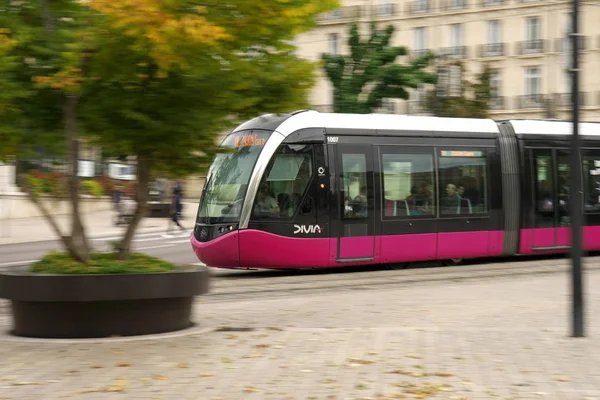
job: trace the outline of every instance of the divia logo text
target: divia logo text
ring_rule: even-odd
[[[301,225],[303,226],[298,225],[294,225],[294,234],[305,233],[303,234],[308,234],[321,233],[322,229],[319,225]]]

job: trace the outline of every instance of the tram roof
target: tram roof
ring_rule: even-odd
[[[315,111],[306,111],[294,115],[283,121],[276,130],[286,137],[297,130],[310,128],[366,130],[415,131],[479,133],[498,133],[498,127],[496,122],[490,119],[446,118],[442,117],[420,116],[393,114],[355,114],[333,113],[322,113]]]
[[[517,135],[572,135],[572,122],[566,121],[527,120],[511,120],[509,121]],[[579,134],[591,136],[600,136],[600,123],[595,123],[585,122],[583,123],[579,123]]]

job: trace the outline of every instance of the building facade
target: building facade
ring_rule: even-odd
[[[471,77],[480,72],[485,64],[491,67],[494,98],[490,107],[490,116],[495,119],[520,118],[546,118],[569,119],[571,110],[569,66],[569,47],[567,33],[571,26],[571,1],[556,0],[343,0],[341,8],[319,16],[317,28],[296,38],[297,56],[315,61],[320,60],[322,53],[348,54],[347,42],[350,23],[359,23],[361,34],[367,35],[369,23],[374,20],[380,28],[392,23],[396,28],[391,44],[398,46],[406,46],[412,56],[431,51],[451,59],[462,60]],[[580,92],[581,117],[583,121],[600,121],[600,5],[600,1],[581,1],[580,26],[581,37],[580,46]],[[424,108],[424,93],[427,88],[412,91],[409,101],[393,99],[384,102],[383,112],[422,114],[429,112]],[[310,100],[315,108],[324,111],[332,110],[332,88],[322,69]]]

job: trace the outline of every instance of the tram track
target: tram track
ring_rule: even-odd
[[[417,284],[430,284],[493,279],[502,279],[526,276],[567,273],[569,266],[569,259],[561,258],[547,258],[530,261],[519,261],[509,263],[481,264],[452,267],[415,268],[393,271],[381,269],[367,269],[363,268],[353,271],[349,269],[299,272],[281,272],[285,276],[279,276],[273,271],[251,271],[215,273],[210,294],[202,297],[201,302],[219,302],[246,299],[301,295],[315,293],[322,293],[334,291],[387,289]],[[595,271],[600,269],[600,257],[588,257],[586,261],[586,270]]]

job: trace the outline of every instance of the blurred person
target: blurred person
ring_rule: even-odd
[[[183,207],[182,202],[182,192],[179,186],[175,185],[171,199],[170,217],[166,233],[165,233],[164,237],[171,237],[170,233],[171,231],[172,222],[180,228],[180,232],[184,235],[186,230],[179,222],[179,218],[181,218],[182,211]]]

